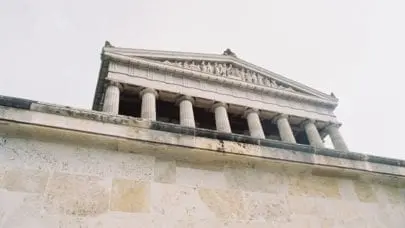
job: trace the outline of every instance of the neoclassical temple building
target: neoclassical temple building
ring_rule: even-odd
[[[348,147],[339,131],[340,124],[333,112],[338,104],[338,100],[333,94],[329,95],[242,60],[228,49],[222,54],[207,54],[160,51],[120,48],[113,47],[107,43],[102,54],[102,66],[92,109],[109,113],[143,118],[149,120],[179,124],[184,127],[209,129],[221,132],[248,135],[255,138],[279,140],[284,142],[309,145],[319,148],[324,148],[323,138],[329,135],[336,150],[343,151],[348,151]]]
[[[208,54],[145,50],[114,47],[107,42],[102,49],[100,70],[92,109],[81,109],[19,98],[0,96],[0,228],[44,228],[67,227],[106,228],[270,228],[360,228],[399,228],[405,225],[405,161],[350,151],[339,131],[340,124],[334,113],[338,101],[335,96],[326,94],[242,60],[228,49],[222,54]],[[326,148],[322,140],[329,135],[334,148]]]

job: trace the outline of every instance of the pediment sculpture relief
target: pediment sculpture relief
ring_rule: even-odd
[[[227,63],[223,63],[203,61],[173,61],[165,60],[164,63],[196,71],[200,71],[206,73],[213,74],[219,76],[240,80],[251,83],[278,89],[282,89],[295,92],[293,88],[283,85],[277,82],[273,79],[263,75],[257,73],[248,69],[235,67],[231,64]]]

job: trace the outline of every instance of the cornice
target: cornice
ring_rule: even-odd
[[[328,99],[316,97],[310,95],[300,94],[300,93],[283,90],[252,84],[237,80],[228,78],[220,77],[202,72],[195,71],[187,69],[148,59],[144,59],[139,57],[130,57],[128,56],[105,51],[103,54],[105,58],[126,64],[134,64],[151,68],[163,70],[174,73],[181,73],[187,75],[191,77],[196,77],[201,78],[212,81],[218,81],[224,84],[233,85],[237,85],[242,88],[252,89],[260,93],[267,93],[272,94],[277,97],[282,97],[287,99],[291,99],[303,102],[326,106],[326,107],[335,108],[337,105],[337,101],[332,101]]]
[[[293,87],[297,87],[301,90],[309,94],[335,102],[337,105],[338,99],[332,96],[312,88],[296,81],[290,79],[279,74],[273,72],[261,67],[248,62],[242,59],[238,58],[228,55],[214,54],[198,53],[182,52],[170,51],[152,50],[140,49],[122,48],[112,47],[105,47],[102,49],[106,52],[113,53],[133,57],[140,57],[161,59],[192,60],[201,60],[221,62],[226,62],[234,64],[239,66],[262,74],[272,78],[285,84]]]

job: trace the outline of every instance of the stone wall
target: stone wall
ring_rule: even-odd
[[[17,138],[13,136],[2,136],[0,140],[0,228],[34,227],[143,227],[230,227],[312,227],[403,227],[405,223],[405,186],[394,181],[378,181],[378,178],[371,179],[358,175],[337,176],[322,169],[307,166],[277,162],[246,162],[243,158],[239,160],[214,159],[201,161],[190,159],[174,159],[169,155],[155,155],[151,152],[143,153],[142,149],[133,148],[132,154],[119,148],[87,144],[56,140],[38,140],[31,137]]]

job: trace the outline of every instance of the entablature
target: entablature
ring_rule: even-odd
[[[260,78],[264,79],[262,85],[280,89],[286,89],[290,91],[295,91],[299,93],[311,95],[315,97],[322,98],[337,106],[338,99],[332,95],[326,94],[300,83],[248,62],[236,57],[237,56],[228,49],[221,55],[217,54],[194,53],[184,52],[166,51],[123,48],[107,46],[102,50],[106,53],[111,53],[129,57],[134,57],[159,61],[169,63],[175,63],[178,67],[180,62],[182,68],[205,72],[209,71],[209,67],[203,70],[203,65],[208,65],[209,62],[213,67],[216,62],[218,66],[218,75],[227,76],[231,76],[231,78],[247,81],[251,83],[253,82],[260,85],[261,80]],[[211,73],[215,75],[217,71],[214,67]],[[227,50],[232,54],[226,53]],[[264,81],[267,78],[269,82]],[[226,68],[222,65],[226,64]],[[194,61],[194,67],[192,64]]]
[[[110,80],[128,84],[154,88],[160,90],[204,98],[214,98],[218,101],[240,105],[248,105],[253,108],[271,111],[309,118],[314,118],[321,121],[330,122],[337,121],[333,113],[335,104],[325,99],[282,89],[260,85],[255,85],[251,83],[226,77],[221,77],[208,73],[193,70],[177,66],[170,64],[137,57],[129,57],[111,53],[104,53],[109,59],[108,75],[105,77]]]

